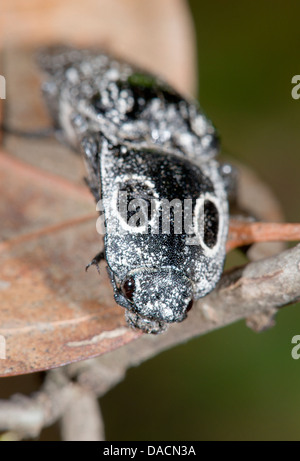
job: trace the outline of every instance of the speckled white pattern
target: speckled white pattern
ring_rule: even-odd
[[[66,141],[84,154],[90,188],[97,202],[101,198],[106,221],[105,255],[117,302],[126,308],[127,324],[151,333],[163,332],[168,324],[184,320],[192,300],[204,296],[214,288],[222,273],[225,255],[225,246],[228,228],[228,208],[226,190],[219,163],[215,159],[217,152],[217,141],[214,128],[194,102],[186,101],[164,82],[128,64],[94,51],[61,48],[43,51],[39,56],[39,64],[49,77],[42,88],[56,126],[61,129]],[[186,228],[178,235],[174,230],[174,214],[170,219],[170,234],[165,234],[160,220],[162,212],[161,204],[163,200],[179,200],[182,204],[189,199],[192,206],[194,234],[188,234]],[[156,201],[157,205],[150,219],[138,228],[132,224],[133,205],[135,199],[142,199],[144,204]],[[120,192],[126,192],[131,207],[125,216],[120,213]],[[207,216],[204,211],[205,204],[212,210],[213,216]],[[131,288],[126,290],[126,280]]]

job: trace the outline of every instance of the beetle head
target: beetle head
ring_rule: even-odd
[[[121,291],[125,302],[123,304],[128,310],[126,314],[127,321],[131,326],[136,327],[148,332],[155,333],[163,331],[166,327],[168,323],[176,322],[180,322],[186,318],[187,312],[192,306],[193,291],[192,282],[177,269],[169,267],[158,270],[147,268],[137,269],[129,273],[123,281],[121,285]]]

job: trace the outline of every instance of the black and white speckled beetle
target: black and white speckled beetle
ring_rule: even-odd
[[[105,251],[98,254],[90,264],[96,264],[102,259],[106,259],[116,302],[126,308],[126,317],[128,324],[149,333],[157,333],[165,330],[167,324],[184,320],[194,300],[203,297],[215,287],[223,270],[228,223],[228,209],[225,178],[221,167],[215,159],[218,149],[218,144],[214,128],[195,104],[184,99],[163,81],[132,66],[95,51],[60,47],[44,50],[39,55],[39,64],[49,77],[43,86],[43,91],[56,128],[60,131],[64,141],[83,152],[88,173],[88,184],[97,202],[101,200],[105,218]],[[191,203],[192,229],[183,228],[180,233],[175,231],[174,211],[170,213],[170,232],[162,232],[161,218],[153,225],[152,214],[146,224],[132,227],[126,218],[132,217],[132,209],[128,208],[125,217],[118,212],[119,192],[126,192],[127,201],[141,199],[148,203],[152,200],[156,202],[155,212],[159,216],[161,200]]]

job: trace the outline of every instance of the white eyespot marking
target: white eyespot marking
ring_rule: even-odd
[[[113,192],[112,207],[112,211],[118,222],[123,230],[141,234],[147,233],[149,226],[154,227],[158,221],[157,216],[159,212],[160,204],[159,197],[155,189],[155,184],[146,177],[145,176],[133,174],[134,175],[126,175],[119,177],[115,183],[115,188]]]
[[[220,206],[218,198],[208,192],[202,197],[197,200],[194,216],[194,226],[197,239],[204,250],[207,256],[212,256],[218,252],[220,248],[220,237],[223,233],[224,223],[222,213],[219,212]]]

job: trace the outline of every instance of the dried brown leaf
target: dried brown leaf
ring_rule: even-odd
[[[95,224],[97,216],[93,202],[84,189],[60,178],[46,174],[1,153],[0,158],[0,180],[1,205],[0,284],[0,334],[6,338],[6,360],[0,360],[0,375],[16,374],[50,368],[107,352],[128,342],[140,334],[128,329],[125,324],[123,310],[114,301],[111,287],[103,266],[100,279],[96,271],[85,272],[85,265],[102,246],[102,241],[96,230]]]
[[[6,376],[44,370],[105,353],[128,343],[142,334],[125,326],[124,310],[115,303],[110,283],[103,265],[100,276],[91,268],[87,274],[84,267],[100,249],[102,243],[95,226],[97,217],[92,197],[82,183],[81,158],[53,140],[34,141],[8,136],[4,140],[5,152],[0,153],[0,215],[1,219],[0,268],[0,334],[6,339],[6,360],[0,360],[0,376]],[[1,4],[0,29],[1,73],[5,75],[7,83],[6,122],[11,126],[27,130],[49,125],[49,121],[41,100],[39,76],[33,60],[33,50],[44,44],[67,42],[82,46],[100,46],[163,76],[182,92],[191,94],[195,88],[195,51],[193,29],[185,0],[173,0],[142,2],[135,0],[88,0],[83,3],[79,1],[44,1],[29,0],[26,4],[17,0]]]

